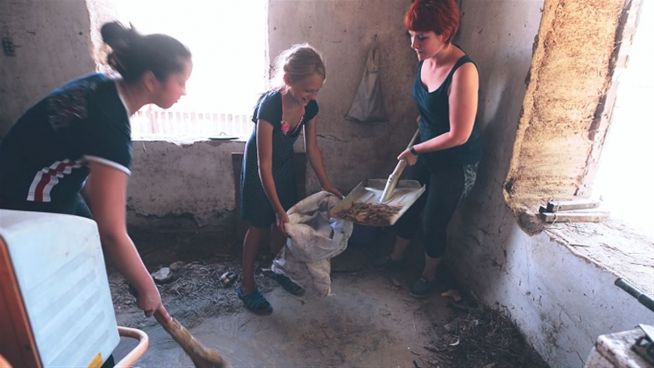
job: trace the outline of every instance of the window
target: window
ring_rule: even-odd
[[[654,64],[654,51],[651,47],[654,36],[654,3],[642,1],[637,27],[629,53],[627,67],[618,78],[619,82],[616,100],[613,111],[611,124],[603,150],[594,188],[602,197],[603,201],[611,211],[611,216],[635,228],[641,233],[647,233],[654,238],[651,217],[649,213],[654,206],[654,174],[651,168],[651,160],[654,155],[654,146],[651,141],[654,136],[651,107],[654,97],[654,74],[650,66]]]
[[[266,88],[267,72],[267,0],[231,1],[213,1],[191,0],[184,1],[162,0],[113,0],[112,3],[121,22],[130,23],[141,33],[165,33],[178,39],[190,48],[193,55],[194,70],[187,86],[187,95],[171,108],[164,110],[152,105],[146,106],[132,117],[132,138],[144,140],[159,139],[190,141],[210,137],[246,137],[251,129],[250,119],[257,97]]]
[[[599,6],[585,2],[571,2],[564,7],[553,4],[544,8],[539,33],[536,40],[510,167],[504,187],[505,200],[517,215],[519,223],[528,233],[536,233],[544,229],[541,221],[531,221],[531,214],[538,213],[538,208],[549,200],[563,200],[593,197],[597,190],[595,183],[599,159],[604,157],[602,150],[605,143],[615,100],[618,75],[624,68],[624,59],[629,53],[630,35],[635,33],[639,2],[612,2]],[[611,181],[624,188],[625,182],[609,171]],[[630,157],[635,163],[639,157]],[[585,47],[592,44],[598,47]]]
[[[652,218],[637,216],[650,208],[652,179],[649,161],[653,146],[648,140],[653,129],[645,125],[652,122],[647,111],[636,113],[626,103],[638,99],[641,106],[649,106],[651,71],[639,72],[639,65],[651,63],[651,37],[647,29],[651,29],[651,2],[641,1],[595,3],[577,1],[564,3],[549,2],[544,7],[529,74],[509,172],[504,187],[505,200],[516,216],[517,222],[526,233],[535,234],[545,230],[547,236],[569,248],[573,254],[627,280],[636,288],[646,294],[652,293],[653,243],[642,225]],[[551,199],[561,200],[593,197],[598,192],[604,195],[604,207],[610,211],[610,218],[602,223],[544,224],[536,215],[539,207]]]

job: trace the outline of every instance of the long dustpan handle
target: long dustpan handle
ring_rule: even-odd
[[[415,132],[407,146],[406,149],[409,149],[414,143],[419,134],[419,127]]]
[[[380,198],[380,202],[384,202],[390,199],[399,179],[403,173],[404,169],[406,168],[407,164],[406,160],[402,159],[397,164],[395,168],[388,178],[383,192]],[[409,149],[413,144],[417,137],[419,133],[419,129],[417,129],[410,141],[406,149]]]
[[[402,159],[403,160],[399,160],[399,161],[391,175],[397,175],[398,177],[402,175],[403,172],[407,165],[407,164],[406,160]],[[407,149],[408,149],[412,146],[416,139],[419,134],[419,129],[418,127],[413,135],[406,148]]]

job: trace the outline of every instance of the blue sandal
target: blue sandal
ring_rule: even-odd
[[[293,295],[297,296],[301,296],[305,294],[305,290],[299,285],[292,281],[291,279],[284,275],[273,272],[271,277],[276,280],[286,291]]]
[[[268,315],[273,312],[273,308],[261,293],[256,289],[252,292],[248,294],[244,294],[240,286],[236,289],[238,297],[242,300],[245,307],[252,312],[259,315]]]

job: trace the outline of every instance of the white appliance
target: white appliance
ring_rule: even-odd
[[[52,367],[98,367],[107,359],[119,342],[119,337],[96,223],[89,219],[68,215],[6,210],[0,209],[0,261],[4,258],[4,263],[0,262],[0,327],[10,334],[0,333],[0,353],[15,367],[33,366]]]

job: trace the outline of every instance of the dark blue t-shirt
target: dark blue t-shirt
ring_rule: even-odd
[[[259,120],[264,120],[270,123],[273,127],[273,172],[278,165],[293,159],[293,145],[297,139],[304,125],[310,122],[319,112],[318,103],[314,100],[310,101],[305,108],[304,114],[301,120],[292,131],[284,132],[282,128],[282,96],[280,92],[276,90],[272,90],[262,95],[257,102],[253,115],[252,120],[256,125]],[[252,149],[256,149],[256,126],[252,132],[251,137],[247,140]],[[255,165],[256,163],[256,155],[252,155]]]
[[[89,172],[87,165],[88,161],[97,161],[130,174],[132,151],[129,118],[124,104],[119,97],[115,81],[102,74],[92,74],[68,83],[54,90],[22,115],[0,144],[0,207],[48,212],[73,213],[78,195]]]
[[[420,62],[413,90],[413,96],[420,113],[419,131],[419,139],[421,143],[450,131],[449,106],[449,96],[448,92],[455,72],[462,64],[474,62],[465,54],[455,64],[440,87],[434,91],[429,92],[422,82],[420,76],[423,62]],[[443,150],[425,153],[421,155],[431,167],[440,167],[450,165],[463,165],[477,162],[481,157],[481,147],[478,124],[475,122],[472,132],[467,142],[462,145]]]
[[[279,199],[283,207],[288,209],[298,201],[293,164],[294,151],[293,147],[305,124],[312,124],[312,119],[319,113],[319,107],[315,100],[310,101],[304,109],[304,115],[294,130],[285,132],[282,126],[282,94],[277,90],[272,90],[262,95],[257,102],[252,120],[255,124],[253,131],[246,144],[241,176],[241,196],[240,211],[241,217],[257,227],[269,226],[275,222],[275,213],[264,191],[259,175],[256,135],[256,125],[261,120],[265,120],[273,126],[272,139],[272,173]]]

